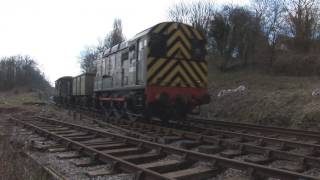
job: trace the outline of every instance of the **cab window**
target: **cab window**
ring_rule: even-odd
[[[197,60],[204,60],[205,58],[206,50],[205,46],[205,42],[203,40],[199,40],[193,39],[191,40],[192,50],[192,59]]]
[[[126,51],[122,53],[121,56],[121,60],[123,61],[127,60],[129,56],[129,53],[130,52]]]
[[[150,55],[154,57],[166,57],[167,45],[166,45],[168,37],[166,35],[156,34],[152,34],[150,38],[149,44],[150,50]]]
[[[136,49],[135,45],[131,45],[129,48],[129,55],[130,63],[134,62],[132,61],[135,60],[135,53]]]

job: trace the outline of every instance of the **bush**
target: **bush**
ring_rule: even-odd
[[[319,55],[313,54],[308,54],[310,55],[303,54],[283,53],[277,57],[272,69],[275,73],[287,75],[298,76],[320,75],[320,59]]]

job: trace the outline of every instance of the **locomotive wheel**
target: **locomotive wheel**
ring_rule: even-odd
[[[178,125],[182,125],[187,122],[185,121],[186,119],[189,107],[188,103],[185,97],[181,96],[177,96],[175,102],[175,108],[176,106],[173,117],[177,120],[177,125],[180,126]]]
[[[120,114],[116,105],[113,101],[111,101],[110,106],[111,113],[111,117],[115,118],[114,119],[114,120],[118,120],[122,118],[121,111]]]
[[[156,106],[155,108],[156,112],[156,116],[158,116],[160,118],[161,122],[164,126],[167,126],[169,122],[171,115],[172,117],[172,112],[169,112],[173,109],[168,106],[170,106],[170,102],[169,95],[166,93],[161,93],[159,99],[157,103],[156,101]]]
[[[100,106],[105,116],[104,119],[106,121],[110,121],[111,119],[111,113],[110,108],[106,107],[105,103],[101,101],[99,102],[100,104]]]
[[[149,123],[153,122],[152,121],[152,113],[153,115],[152,111],[152,107],[149,103],[149,105],[146,105],[144,110],[143,117],[142,115],[143,120],[144,120]]]
[[[128,101],[127,100],[125,101],[124,102],[123,108],[124,112],[125,115],[123,115],[131,121],[137,121],[138,119],[138,117],[130,110]]]

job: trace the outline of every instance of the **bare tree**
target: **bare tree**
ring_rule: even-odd
[[[111,48],[111,47],[124,41],[125,41],[125,38],[122,31],[122,23],[121,19],[115,19],[113,23],[113,30],[107,34],[107,35],[104,40],[104,48]]]
[[[229,33],[230,35],[231,28],[228,22],[228,16],[222,12],[220,12],[215,14],[214,19],[211,23],[211,25],[209,31],[209,37],[211,37],[213,46],[213,50],[217,53],[223,56],[224,55],[227,53],[228,49],[232,49],[230,42],[230,38]],[[229,39],[229,44],[228,42]]]
[[[0,61],[0,90],[9,90],[16,87],[20,87],[35,88],[39,89],[46,90],[50,88],[50,84],[49,83],[46,79],[44,75],[37,66],[37,63],[30,56],[26,56],[16,55],[17,56],[5,57],[1,58]]]
[[[222,11],[216,13],[213,20],[212,20],[209,32],[209,37],[212,37],[213,42],[212,43],[215,50],[225,59],[221,67],[222,71],[227,69],[231,59],[237,59],[241,60],[243,65],[247,65],[249,59],[255,52],[255,48],[256,40],[260,34],[260,23],[259,19],[254,16],[252,12],[242,7],[225,6]]]
[[[79,60],[81,71],[84,72],[96,72],[96,61],[98,57],[98,54],[103,52],[107,49],[112,47],[113,46],[122,42],[126,39],[125,38],[122,32],[122,21],[119,19],[115,19],[113,23],[113,29],[108,33],[104,39],[105,40],[100,40],[98,41],[98,45],[95,47],[85,47],[85,49],[84,50],[80,52],[80,58],[79,56],[80,62]]]
[[[182,2],[182,1],[176,4],[175,4],[169,9],[168,14],[168,18],[173,21],[189,24],[195,27],[201,31],[202,31],[206,36],[209,28],[210,22],[210,21],[213,17],[215,12],[214,4],[210,1],[195,1],[190,3]]]
[[[285,0],[285,6],[287,13],[287,17],[288,27],[289,33],[293,35],[294,39],[294,44],[297,49],[306,52],[309,50],[312,40],[316,38],[319,34],[320,12],[320,0]]]
[[[82,72],[96,72],[96,68],[95,64],[96,58],[97,60],[98,51],[96,47],[85,47],[85,49],[84,50],[80,52],[80,67]]]
[[[264,34],[269,43],[270,50],[270,54],[269,63],[272,67],[273,61],[274,63],[275,56],[276,44],[281,34],[284,34],[285,18],[285,8],[284,4],[285,0],[253,0],[252,3],[253,10],[255,11],[255,15],[259,20],[260,18],[261,27]]]
[[[190,23],[190,11],[189,4],[187,4],[184,2],[181,1],[175,4],[171,7],[170,8],[168,12],[168,18],[172,21],[184,23]]]

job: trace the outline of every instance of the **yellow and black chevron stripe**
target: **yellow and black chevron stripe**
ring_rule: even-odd
[[[194,48],[192,42],[194,40],[200,41],[204,40],[203,36],[195,29],[190,26],[184,24],[178,23],[162,23],[152,28],[151,33],[166,35],[167,39],[166,46],[166,52],[165,57],[157,58],[149,56],[147,60],[147,73],[148,85],[154,85],[174,87],[207,87],[207,63],[205,59],[193,59],[192,52]]]
[[[207,63],[204,61],[197,61],[199,62],[194,61],[177,59],[159,58],[154,58],[150,57],[148,60],[148,69],[147,73],[148,81],[148,85],[154,85],[174,87],[207,87]]]

